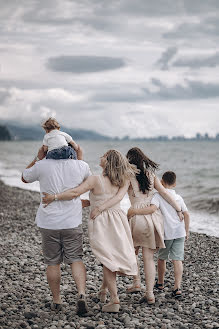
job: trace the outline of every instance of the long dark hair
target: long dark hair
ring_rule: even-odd
[[[159,165],[148,158],[139,148],[135,147],[129,150],[126,156],[128,159],[129,163],[136,165],[136,167],[141,171],[135,175],[138,182],[140,191],[141,191],[145,194],[150,190],[151,184],[150,180],[147,174],[148,170],[149,171],[155,172],[159,167]]]

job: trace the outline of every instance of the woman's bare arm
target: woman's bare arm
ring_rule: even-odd
[[[45,206],[43,207],[45,207],[52,202],[56,200],[54,199],[61,201],[68,200],[72,200],[72,199],[77,197],[86,192],[93,189],[95,184],[95,176],[89,176],[84,182],[77,187],[73,189],[70,189],[64,192],[57,194],[50,194],[43,192],[44,197],[43,197],[42,201]]]
[[[177,203],[174,199],[163,186],[160,181],[157,177],[155,177],[154,184],[155,189],[156,189],[163,198],[178,212],[182,211],[181,210],[180,206]]]
[[[128,189],[130,182],[131,181],[127,180],[124,186],[119,189],[116,195],[99,206],[94,208],[91,212],[90,214],[90,218],[93,219],[98,216],[101,212],[113,206],[121,201],[125,195]]]

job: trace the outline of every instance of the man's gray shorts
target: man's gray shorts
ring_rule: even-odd
[[[183,261],[184,259],[184,244],[185,238],[183,237],[181,238],[180,238],[169,240],[164,240],[164,241],[166,248],[163,248],[159,249],[158,256],[159,259],[163,260],[167,260],[168,258],[172,260],[178,260]]]
[[[68,229],[55,230],[40,228],[42,239],[42,246],[44,258],[44,262],[49,265],[56,265],[62,263],[63,261],[68,264],[78,261],[82,260],[83,249],[82,246],[83,241],[82,238],[82,225],[77,226],[79,227]]]

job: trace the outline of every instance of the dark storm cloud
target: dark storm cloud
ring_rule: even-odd
[[[50,24],[59,25],[74,24],[77,22],[81,21],[81,23],[89,24],[98,30],[104,24],[104,20],[107,16],[111,18],[111,25],[113,28],[113,22],[115,17],[121,17],[121,15],[128,16],[133,16],[158,17],[162,16],[187,15],[209,14],[214,13],[217,8],[218,10],[218,0],[212,0],[205,1],[199,0],[165,0],[167,1],[159,0],[154,1],[136,0],[119,0],[121,1],[113,0],[110,1],[106,0],[80,0],[80,4],[77,0],[62,0],[64,4],[72,5],[69,9],[68,16],[62,14],[59,9],[58,16],[53,10],[58,3],[56,0],[44,0],[42,5],[42,1],[34,2],[33,7],[26,11],[22,18],[27,22],[42,24]],[[93,16],[93,19],[88,18],[87,13],[87,8],[89,8],[89,17]],[[98,22],[100,19],[100,25]]]
[[[168,65],[170,61],[175,55],[177,52],[177,48],[175,47],[169,47],[161,56],[161,57],[157,62],[156,64],[160,66],[159,67],[163,70],[167,70],[169,67],[169,65]]]
[[[173,64],[173,66],[184,67],[196,68],[207,67],[214,67],[219,66],[219,52],[218,52],[211,56],[200,58],[200,55],[196,57],[190,58],[184,58],[176,60]]]
[[[57,72],[66,72],[80,74],[86,73],[99,72],[109,70],[113,70],[121,68],[125,66],[125,61],[121,58],[106,57],[96,56],[60,56],[56,57],[52,57],[48,59],[46,66],[51,70]]]
[[[152,93],[146,89],[145,90],[146,95],[150,100],[150,98],[158,100],[181,100],[202,99],[215,98],[219,97],[219,83],[204,83],[200,81],[196,81],[186,80],[186,86],[178,84],[172,87],[166,86],[158,79],[152,79],[152,83],[158,88],[158,91]]]
[[[178,84],[170,87],[165,85],[158,79],[153,78],[151,81],[153,85],[158,89],[154,93],[147,88],[139,88],[139,92],[133,92],[129,90],[126,92],[113,91],[109,92],[98,93],[94,96],[92,98],[93,101],[107,103],[123,103],[144,103],[148,101],[164,101],[185,100],[202,99],[215,98],[219,97],[219,84],[215,83],[204,83],[200,81],[196,81],[186,80],[184,85]]]
[[[164,38],[173,39],[194,39],[194,41],[196,41],[203,37],[212,38],[218,38],[219,34],[219,22],[218,18],[219,12],[218,8],[215,8],[215,13],[209,17],[205,18],[201,18],[199,22],[189,23],[183,23],[179,25],[175,28],[175,27],[170,31],[166,33],[162,34]]]

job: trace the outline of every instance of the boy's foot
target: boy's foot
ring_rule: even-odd
[[[175,289],[172,293],[172,296],[176,298],[180,298],[182,296],[182,292],[180,288]]]
[[[158,282],[157,280],[154,286],[156,288],[161,291],[164,289],[164,284],[162,283],[158,283]]]

